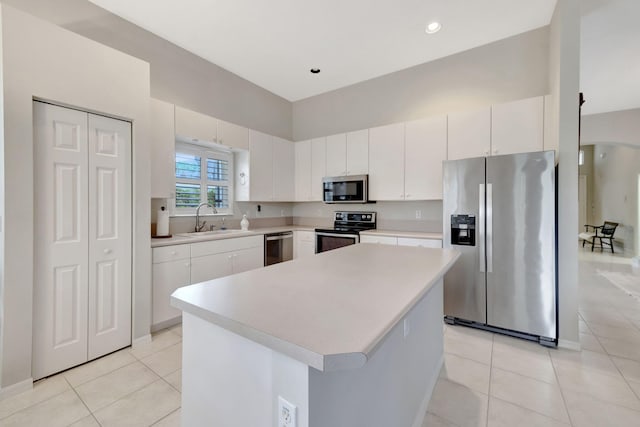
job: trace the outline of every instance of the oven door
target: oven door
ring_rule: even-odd
[[[316,232],[315,254],[324,252],[342,247],[359,243],[359,234],[354,234],[334,233],[328,232]]]

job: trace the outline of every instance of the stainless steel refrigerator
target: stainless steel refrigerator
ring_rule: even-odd
[[[447,161],[443,164],[444,199],[443,203],[444,247],[457,249],[463,254],[444,279],[444,306],[445,320],[449,323],[459,323],[539,341],[543,345],[554,346],[557,342],[556,232],[555,209],[555,164],[553,151],[548,151]]]

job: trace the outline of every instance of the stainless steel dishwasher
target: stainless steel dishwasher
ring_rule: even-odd
[[[289,231],[288,232],[284,232],[265,234],[264,237],[264,265],[266,266],[286,261],[293,260],[293,232]]]

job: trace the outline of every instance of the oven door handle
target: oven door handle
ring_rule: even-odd
[[[353,238],[354,238],[359,241],[359,235],[355,234],[346,234],[334,233],[320,232],[316,232],[316,236],[336,237]]]

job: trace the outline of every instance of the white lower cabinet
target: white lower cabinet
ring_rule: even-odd
[[[196,243],[191,244],[191,283],[197,283],[257,268],[264,266],[263,241],[263,235],[253,236]]]
[[[294,231],[294,259],[314,255],[315,253],[315,231]]]
[[[438,239],[409,238],[398,237],[398,242],[396,243],[400,246],[414,246],[432,248],[442,248],[442,240]]]
[[[360,240],[361,243],[372,243],[403,246],[411,246],[433,248],[442,248],[442,240],[438,239],[415,238],[411,238],[391,236],[362,235],[361,235]]]
[[[360,243],[371,243],[391,245],[397,245],[397,237],[385,236],[380,236],[360,235]]]
[[[170,306],[170,295],[180,287],[258,268],[263,267],[263,235],[252,236],[160,247],[153,249],[153,263],[152,324],[155,330],[168,325],[181,315],[180,311]]]
[[[152,257],[153,261],[152,270],[153,289],[152,290],[152,325],[168,326],[169,321],[176,319],[182,315],[180,311],[170,305],[170,295],[177,289],[190,284],[190,245],[184,244],[171,246],[160,247],[152,249]]]

